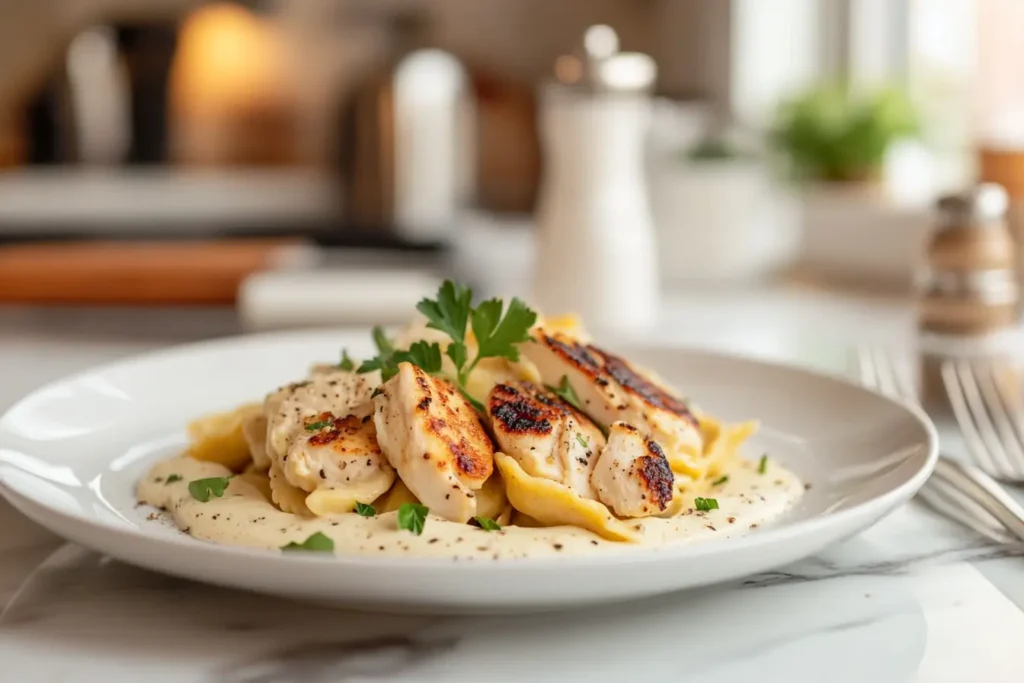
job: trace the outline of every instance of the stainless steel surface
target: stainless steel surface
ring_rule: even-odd
[[[1024,483],[1024,414],[1020,407],[1019,399],[1012,396],[1005,383],[1006,366],[991,362],[948,361],[942,365],[941,374],[953,410],[971,455],[979,467],[995,478],[1014,483]]]
[[[1024,541],[1024,510],[985,472],[941,454],[935,470],[918,495],[938,512],[990,538],[1011,541],[1013,537]],[[861,347],[857,354],[857,366],[862,384],[900,401],[917,405],[918,399],[914,383],[886,351],[875,347]]]

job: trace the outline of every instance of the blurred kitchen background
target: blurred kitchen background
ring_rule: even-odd
[[[0,5],[0,302],[8,326],[44,310],[89,327],[116,310],[140,315],[165,306],[188,312],[187,321],[231,310],[229,331],[405,320],[414,301],[453,274],[485,293],[518,293],[551,312],[576,309],[609,329],[642,331],[682,298],[714,305],[721,292],[751,292],[752,308],[769,288],[822,289],[904,300],[927,295],[937,226],[960,220],[1016,235],[1009,270],[1024,271],[1024,88],[1018,54],[1024,39],[1024,2],[1011,0],[599,0],[5,0]],[[1003,257],[972,238],[961,242],[947,293],[978,292],[967,272],[999,270]],[[957,219],[937,214],[936,201],[951,192],[974,198]],[[1019,306],[1011,316],[973,317],[969,333],[1019,325]],[[1003,306],[1016,292],[998,286]]]

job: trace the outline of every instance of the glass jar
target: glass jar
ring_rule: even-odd
[[[927,266],[921,278],[919,322],[922,329],[942,333],[969,335],[985,334],[1013,326],[1018,320],[1019,287],[1016,275],[1014,242],[1005,221],[1008,202],[1007,195],[1001,186],[994,184],[982,184],[960,193],[943,197],[938,201],[939,220],[927,249]]]

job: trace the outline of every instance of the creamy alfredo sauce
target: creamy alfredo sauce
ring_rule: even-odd
[[[394,511],[366,519],[354,513],[313,518],[302,517],[278,510],[256,487],[240,477],[232,478],[224,496],[204,503],[192,498],[187,484],[196,479],[229,476],[232,472],[218,464],[198,461],[183,456],[156,463],[137,487],[140,502],[166,510],[178,527],[198,539],[222,544],[277,549],[291,542],[301,543],[317,531],[333,539],[336,554],[427,556],[467,559],[502,559],[629,550],[638,544],[608,541],[586,530],[573,527],[536,528],[507,526],[496,533],[430,516],[420,537],[398,528]],[[783,513],[799,499],[805,489],[800,479],[777,463],[769,462],[765,474],[759,474],[757,464],[740,460],[728,473],[729,481],[704,495],[716,498],[720,508],[706,512],[686,511],[672,519],[646,518],[632,521],[642,533],[641,546],[697,541],[715,537],[739,536]]]

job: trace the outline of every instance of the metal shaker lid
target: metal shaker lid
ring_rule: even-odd
[[[951,226],[955,225],[963,227],[984,227],[998,224],[997,221],[1005,216],[1008,206],[1008,195],[1001,185],[993,183],[982,183],[961,192],[943,196],[937,201],[937,208],[941,213],[946,224]]]
[[[569,54],[559,57],[555,64],[556,81],[552,85],[563,91],[596,94],[627,93],[648,93],[653,90],[657,74],[657,65],[649,55],[635,52],[620,52],[618,34],[611,27],[604,25],[595,25],[588,28],[584,35],[582,43],[582,53]]]

